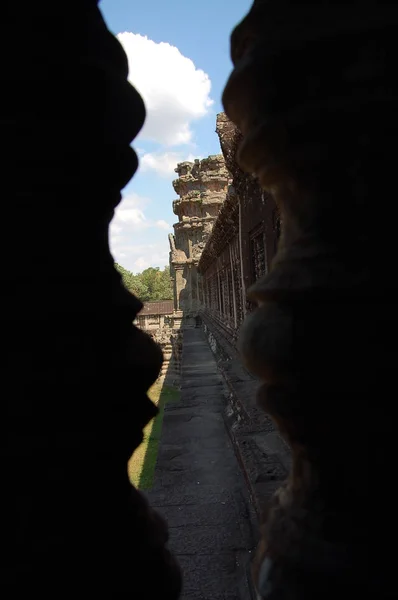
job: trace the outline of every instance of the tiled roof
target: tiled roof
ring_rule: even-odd
[[[140,313],[140,315],[172,315],[174,308],[174,300],[166,300],[168,301],[150,302],[146,302],[143,308]]]

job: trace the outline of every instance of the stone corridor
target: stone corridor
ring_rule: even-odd
[[[183,572],[184,582],[182,600],[249,600],[252,595],[249,573],[249,563],[255,543],[255,517],[249,498],[246,485],[225,426],[224,413],[226,408],[225,389],[213,355],[201,329],[189,329],[184,332],[184,346],[182,363],[181,402],[166,405],[154,486],[148,494],[151,504],[167,519],[170,533],[170,547],[177,556]]]

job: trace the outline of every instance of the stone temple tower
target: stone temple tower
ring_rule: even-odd
[[[179,163],[175,171],[178,175],[177,179],[173,181],[173,188],[180,197],[173,202],[173,211],[178,217],[178,221],[174,226],[174,235],[170,234],[170,268],[174,283],[174,291],[175,313],[185,320],[187,325],[198,313],[202,299],[202,289],[197,267],[200,257],[225,198],[230,181],[230,177],[222,155],[212,155],[205,159]]]

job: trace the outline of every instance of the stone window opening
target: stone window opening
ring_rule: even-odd
[[[280,237],[281,233],[281,223],[280,214],[277,208],[275,208],[272,213],[273,229],[275,233],[274,248],[274,253],[276,254]]]
[[[265,235],[263,223],[250,234],[250,246],[251,268],[251,283],[255,283],[260,278],[267,273],[267,259]]]

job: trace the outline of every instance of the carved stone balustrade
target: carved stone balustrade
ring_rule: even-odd
[[[397,358],[396,259],[396,225],[391,213],[396,188],[397,74],[395,63],[397,14],[392,4],[382,2],[312,2],[259,0],[230,36],[234,69],[222,95],[226,114],[243,133],[237,160],[246,171],[256,174],[265,190],[273,194],[282,215],[282,236],[271,271],[257,281],[247,295],[258,307],[245,321],[239,342],[247,367],[264,382],[258,393],[259,402],[272,418],[292,449],[293,466],[288,480],[266,508],[260,544],[254,570],[260,597],[275,600],[336,599],[341,593],[353,597],[385,599],[396,595],[395,553],[391,545],[398,532],[398,491],[391,478],[396,466],[395,420],[393,414]]]
[[[2,395],[1,442],[2,497],[0,595],[4,598],[34,596],[45,598],[72,597],[139,597],[143,589],[147,598],[178,598],[181,585],[179,570],[166,545],[168,534],[164,522],[128,480],[127,461],[143,439],[143,428],[157,412],[146,393],[161,369],[161,351],[149,337],[132,325],[142,304],[123,287],[108,244],[108,228],[124,187],[137,169],[137,158],[130,145],[144,123],[145,111],[141,97],[128,82],[128,61],[117,39],[108,31],[95,0],[40,2],[6,0],[2,7],[0,129],[3,148],[2,171],[2,299],[1,328],[4,353],[1,368]]]

